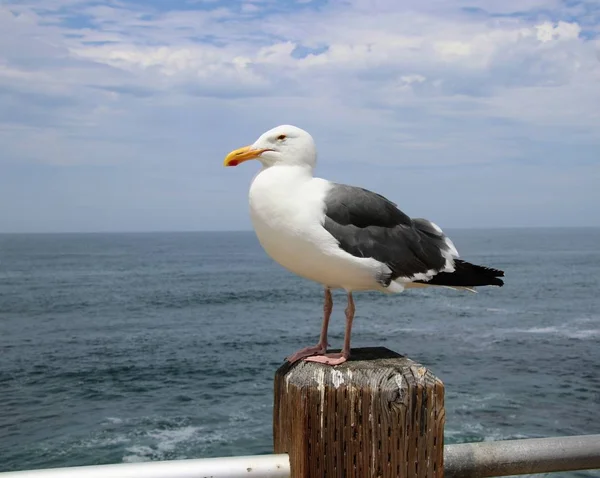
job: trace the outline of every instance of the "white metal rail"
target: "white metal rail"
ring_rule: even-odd
[[[289,460],[287,453],[277,455],[264,455],[198,459],[104,465],[34,470],[0,473],[0,477],[7,478],[134,478],[290,478],[290,472]]]
[[[512,475],[596,469],[600,469],[600,435],[584,435],[580,436],[514,440],[450,445],[444,446],[444,473],[446,478],[481,478]],[[112,478],[290,478],[290,472],[288,454],[279,454],[186,460],[182,460],[61,468],[0,473],[1,478]]]

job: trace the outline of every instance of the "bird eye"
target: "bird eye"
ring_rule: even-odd
[[[282,134],[278,136],[277,139],[278,141],[282,141],[286,139],[286,135],[284,134]]]

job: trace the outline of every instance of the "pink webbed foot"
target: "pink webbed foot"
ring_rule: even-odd
[[[339,365],[347,361],[349,357],[345,354],[341,353],[332,353],[328,354],[322,354],[308,357],[304,358],[305,361],[309,361],[334,366]]]
[[[317,346],[306,347],[297,351],[290,356],[286,357],[286,360],[291,363],[293,363],[299,360],[304,359],[311,356],[319,354],[320,355],[325,354],[326,350],[326,346],[319,344],[315,345]]]

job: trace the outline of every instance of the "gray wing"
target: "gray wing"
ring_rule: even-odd
[[[377,279],[387,287],[392,280],[402,277],[411,278],[418,274],[423,274],[429,271],[441,272],[446,266],[446,261],[454,247],[437,227],[425,219],[412,219],[397,208],[395,204],[379,194],[361,188],[335,183],[325,198],[325,210],[324,227],[339,243],[340,248],[352,255],[363,258],[373,258],[387,265],[392,272],[389,276]]]

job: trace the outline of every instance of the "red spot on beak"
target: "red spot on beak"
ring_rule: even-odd
[[[235,160],[233,160],[228,163],[228,166],[237,166],[239,163],[239,161]]]

